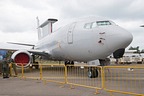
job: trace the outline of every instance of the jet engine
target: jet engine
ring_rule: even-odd
[[[122,48],[117,50],[113,53],[113,57],[116,59],[123,57],[125,50],[126,49]]]
[[[21,67],[23,65],[25,67],[29,66],[32,60],[32,56],[31,55],[28,51],[24,50],[18,50],[20,51],[16,51],[12,54],[11,58],[16,65],[16,66]]]

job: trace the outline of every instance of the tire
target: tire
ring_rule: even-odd
[[[98,77],[98,71],[99,70],[95,69],[95,78]]]
[[[93,74],[94,74],[92,70],[90,68],[88,71],[88,76],[89,78],[93,78]]]
[[[88,77],[90,78],[94,78],[98,77],[98,70],[96,68],[95,70],[89,69],[88,72]]]

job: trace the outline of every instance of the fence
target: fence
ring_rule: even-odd
[[[97,75],[99,76],[96,78],[88,78],[88,70],[89,72],[90,68],[92,68],[95,70],[93,71],[99,70],[99,72],[103,71],[100,69],[103,68],[99,66],[91,67],[85,65],[80,65],[82,66],[68,66],[67,69],[67,84],[78,86],[86,87],[89,88],[93,88],[97,90],[103,89],[102,88],[102,80],[101,75]]]
[[[105,67],[97,66],[93,66],[81,65],[77,64],[76,66],[66,66],[63,64],[54,64],[50,65],[46,64],[40,64],[39,67],[39,69],[27,68],[22,67],[21,70],[19,67],[17,70],[20,77],[23,78],[40,79],[45,81],[45,83],[48,82],[54,82],[63,84],[67,84],[76,86],[80,86],[89,88],[93,88],[96,89],[96,92],[101,89],[105,90],[112,93],[116,92],[124,94],[127,94],[139,96],[144,96],[144,66],[103,66]],[[89,78],[88,75],[89,68],[93,68],[94,70],[98,70],[99,75],[95,78]]]
[[[41,65],[42,67],[42,76],[43,80],[50,82],[53,82],[65,84],[67,81],[66,80],[66,76],[65,71],[66,73],[66,67],[65,69],[66,65],[65,67],[62,63],[62,65],[58,64],[49,65],[45,64],[46,65]]]
[[[144,96],[144,66],[106,66],[104,67],[105,75],[105,84],[104,89],[110,92],[119,92],[124,94],[139,95],[141,96],[143,94]],[[109,70],[109,72],[106,72],[106,70]]]
[[[17,75],[18,77],[26,79],[26,78],[30,78],[30,79],[42,79],[42,74],[40,74],[41,73],[41,70],[42,68],[39,68],[39,69],[33,69],[32,65],[31,67],[24,67],[24,66],[18,67],[16,68],[16,66],[13,66],[13,64],[10,64],[10,76],[16,76]],[[22,63],[21,65],[23,65]],[[40,66],[40,67],[42,67]],[[35,66],[35,65],[34,65]],[[15,68],[16,68],[16,69]]]

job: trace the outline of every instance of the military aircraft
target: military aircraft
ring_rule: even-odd
[[[131,43],[133,38],[132,34],[119,26],[112,21],[108,19],[101,17],[94,16],[90,16],[88,17],[80,18],[64,26],[59,28],[55,31],[53,31],[53,27],[54,23],[58,21],[57,19],[51,19],[53,18],[48,19],[43,23],[39,26],[39,20],[37,17],[38,26],[37,31],[38,29],[38,41],[36,45],[31,44],[11,43],[14,44],[21,45],[32,46],[32,49],[22,49],[16,48],[16,49],[9,47],[4,47],[0,45],[0,49],[12,50],[15,51],[12,55],[11,57],[15,63],[20,67],[22,63],[25,67],[28,66],[33,61],[35,55],[39,55],[50,60],[54,60],[65,61],[65,64],[74,64],[74,61],[86,62],[98,59],[100,60],[104,59],[108,56],[113,53],[113,54],[115,58],[119,58],[123,56],[125,48]]]

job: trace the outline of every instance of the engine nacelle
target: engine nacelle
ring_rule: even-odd
[[[122,48],[117,50],[113,53],[113,55],[115,59],[122,58],[124,54],[125,50],[126,49]]]
[[[28,51],[24,50],[21,50],[14,52],[11,57],[11,58],[14,62],[16,65],[16,66],[21,67],[22,67],[22,65],[25,67],[29,66],[32,60],[32,57]]]

